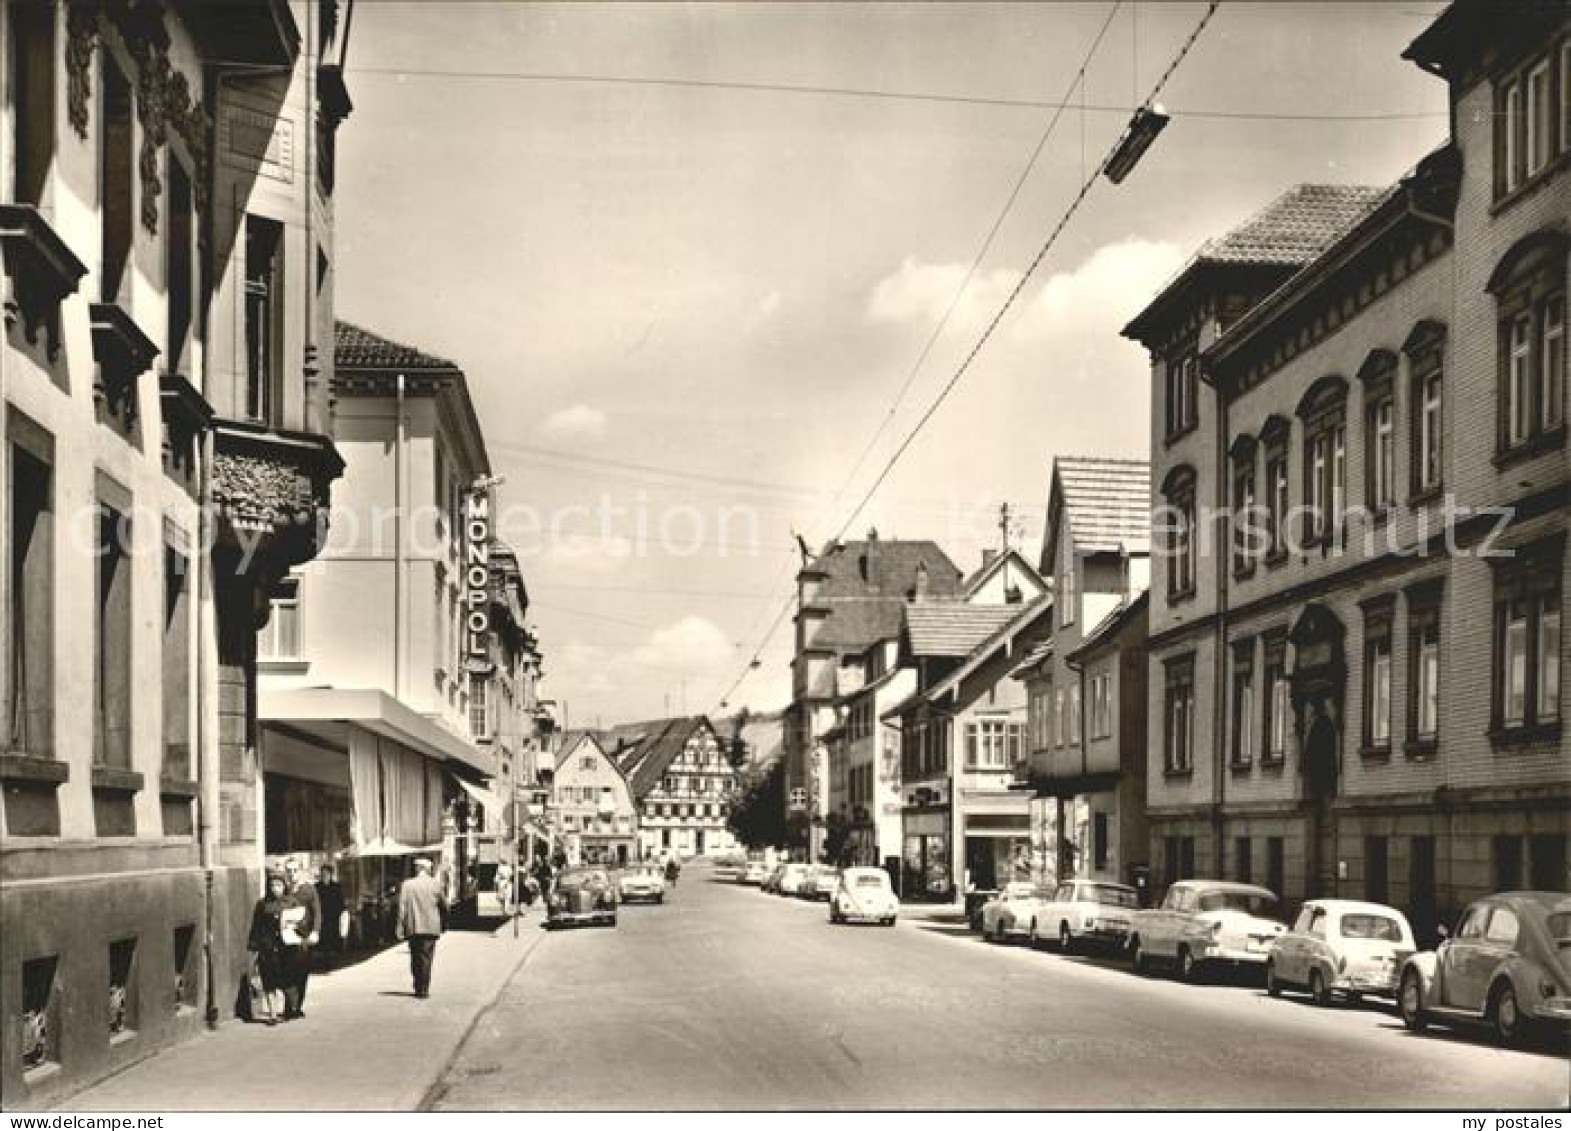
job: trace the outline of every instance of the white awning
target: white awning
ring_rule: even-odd
[[[507,806],[505,799],[495,792],[476,785],[457,775],[453,775],[453,780],[472,798],[481,805],[482,809],[500,825],[505,822]],[[488,826],[492,823],[488,821]]]

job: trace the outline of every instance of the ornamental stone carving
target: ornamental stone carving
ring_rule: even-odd
[[[67,9],[67,41],[65,55],[67,74],[68,113],[71,124],[81,138],[88,137],[92,91],[93,58],[99,34],[97,8],[81,0],[72,0]]]
[[[328,439],[303,433],[277,433],[231,420],[215,423],[212,494],[220,524],[220,540],[240,556],[240,572],[248,573],[307,560],[316,554],[326,535],[331,481],[342,472],[342,461]]]

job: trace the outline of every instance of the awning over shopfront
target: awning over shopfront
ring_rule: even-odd
[[[455,775],[453,779],[467,795],[471,797],[481,808],[484,814],[483,828],[492,831],[497,831],[505,828],[507,823],[507,801],[503,796],[493,791],[476,785],[462,777]]]
[[[262,689],[259,695],[259,720],[300,734],[346,756],[351,798],[351,854],[358,856],[386,856],[438,850],[441,846],[444,799],[444,764],[457,763],[472,772],[490,773],[483,754],[427,717],[378,690],[318,688]]]

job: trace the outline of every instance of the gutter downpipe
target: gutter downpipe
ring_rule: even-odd
[[[197,563],[197,602],[198,628],[196,636],[197,700],[196,733],[198,788],[196,810],[198,829],[198,863],[203,875],[203,953],[206,1000],[203,1019],[207,1028],[216,1029],[220,1013],[217,999],[214,927],[215,919],[217,849],[216,819],[220,803],[216,722],[218,669],[215,663],[217,620],[214,576],[211,471],[214,448],[212,429],[203,430],[201,445],[197,547],[191,559]]]
[[[404,609],[405,566],[404,521],[405,486],[404,482],[406,429],[405,424],[405,375],[401,372],[396,375],[395,482],[394,532],[395,537],[394,556],[393,690],[394,698],[402,700],[405,620]]]
[[[1225,877],[1224,810],[1226,800],[1227,744],[1230,728],[1227,724],[1226,677],[1229,582],[1232,565],[1232,546],[1233,528],[1230,522],[1216,569],[1216,621],[1213,662],[1213,762],[1215,807],[1212,815],[1215,873],[1219,877]],[[1227,494],[1231,479],[1227,462],[1230,402],[1221,383],[1213,380],[1212,386],[1218,404],[1218,427],[1216,433],[1215,479],[1213,496],[1218,516],[1227,515]]]

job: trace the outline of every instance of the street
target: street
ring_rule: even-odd
[[[480,1020],[429,1100],[435,1110],[535,1109],[932,1108],[1414,1107],[1433,1108],[1563,1107],[1568,1099],[1568,1061],[1550,1048],[1502,1051],[1475,1034],[1436,1031],[1414,1037],[1383,1005],[1320,1010],[1292,994],[1278,1001],[1245,984],[1188,985],[1134,976],[1121,963],[992,945],[950,923],[905,919],[894,929],[828,926],[824,907],[709,880],[707,869],[694,865],[664,907],[624,906],[618,928],[566,930],[546,936]]]

